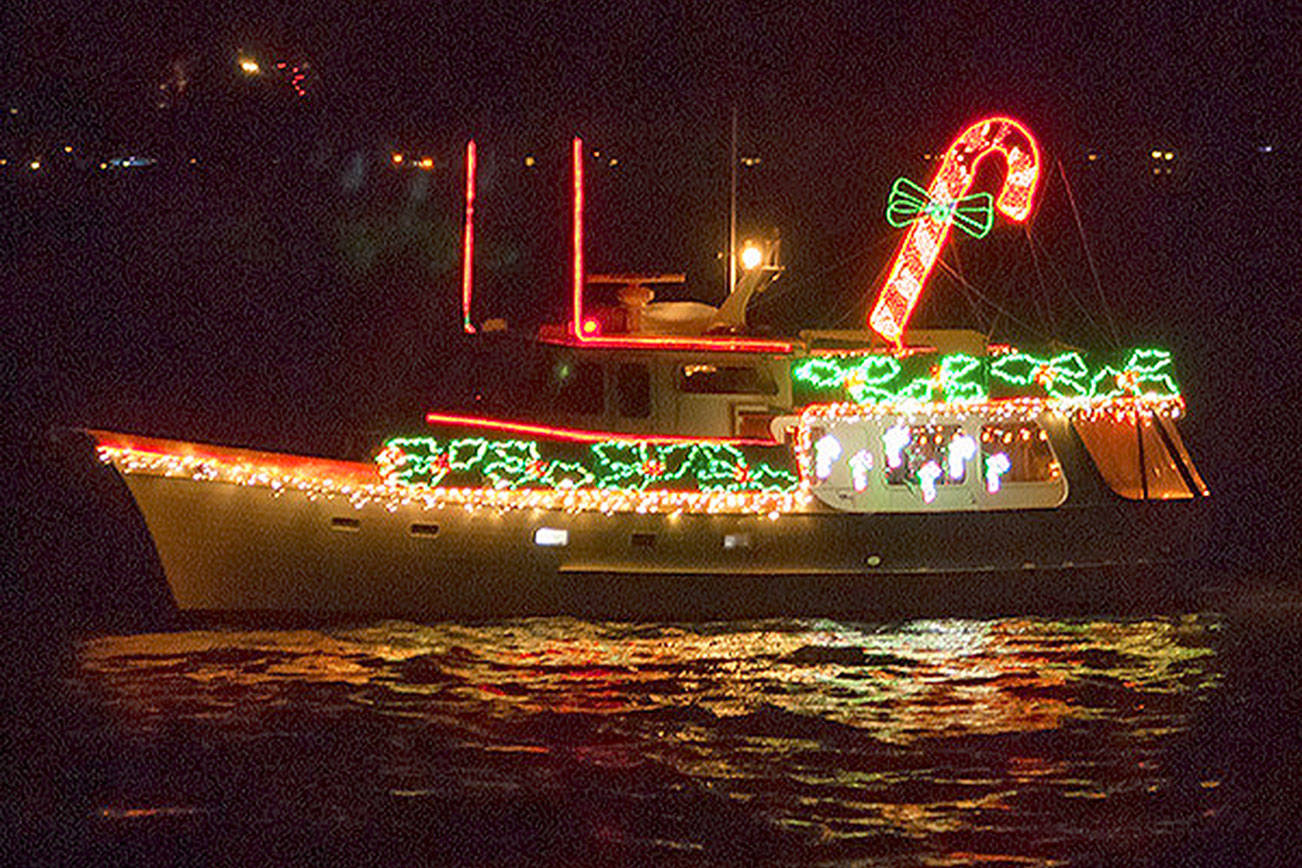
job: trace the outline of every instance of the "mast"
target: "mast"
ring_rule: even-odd
[[[730,199],[728,265],[727,278],[728,282],[725,293],[725,299],[731,294],[736,284],[736,239],[737,161],[738,115],[735,104],[732,109],[731,122],[730,167]]]

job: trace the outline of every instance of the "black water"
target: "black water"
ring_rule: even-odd
[[[809,863],[838,865],[1289,864],[1302,798],[1298,678],[1302,673],[1302,606],[1296,596],[1246,597],[1224,611],[1106,619],[923,620],[884,623],[784,620],[698,624],[622,624],[553,618],[470,624],[389,621],[278,630],[211,623],[163,632],[85,634],[60,647],[23,732],[19,830],[29,834],[19,861],[109,864],[410,864]]]

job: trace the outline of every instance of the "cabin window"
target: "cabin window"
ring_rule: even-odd
[[[555,408],[561,412],[584,415],[600,415],[604,410],[604,384],[602,367],[598,364],[561,360],[553,368],[553,381],[555,392]]]
[[[777,394],[776,382],[765,372],[751,366],[731,366],[707,364],[691,364],[682,367],[678,384],[681,391],[694,394]]]
[[[736,436],[749,439],[764,440],[772,440],[771,423],[776,416],[763,407],[735,407],[734,412],[735,421],[734,428]]]
[[[898,424],[882,431],[884,463],[887,483],[891,485],[917,485],[924,480],[927,485],[960,485],[966,480],[971,459],[975,457],[975,445],[958,424],[940,424],[909,426]]]
[[[987,490],[994,494],[1006,482],[1045,482],[1059,479],[1061,471],[1046,432],[1033,422],[984,425],[981,432],[982,467]]]
[[[646,365],[626,363],[616,367],[615,390],[615,398],[618,415],[630,418],[645,418],[651,414],[651,394],[649,370]]]

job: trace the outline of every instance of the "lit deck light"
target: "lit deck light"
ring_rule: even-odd
[[[743,533],[736,533],[734,534],[725,534],[723,538],[723,548],[728,550],[751,547],[751,538],[749,534]]]
[[[536,545],[547,547],[562,547],[568,545],[568,531],[565,529],[559,529],[547,527],[538,527],[534,534],[534,541]]]
[[[763,260],[763,252],[758,245],[751,243],[747,243],[741,253],[741,263],[744,269],[748,270],[752,270],[760,265]]]

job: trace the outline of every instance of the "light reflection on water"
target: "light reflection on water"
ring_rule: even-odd
[[[1222,806],[1218,775],[1172,768],[1171,761],[1199,708],[1221,683],[1212,643],[1222,619],[1208,614],[1145,620],[928,620],[879,625],[787,620],[696,625],[626,625],[551,618],[477,625],[386,622],[311,630],[226,629],[94,638],[81,644],[75,687],[89,705],[103,709],[115,752],[100,799],[114,811],[158,804],[255,822],[370,833],[410,843],[417,828],[442,829],[441,846],[476,827],[476,836],[437,858],[454,861],[631,854],[661,860],[686,854],[842,862],[881,858],[893,864],[959,864],[988,858],[1046,864],[1087,855],[1151,852],[1215,817]],[[221,825],[192,834],[222,839]]]

